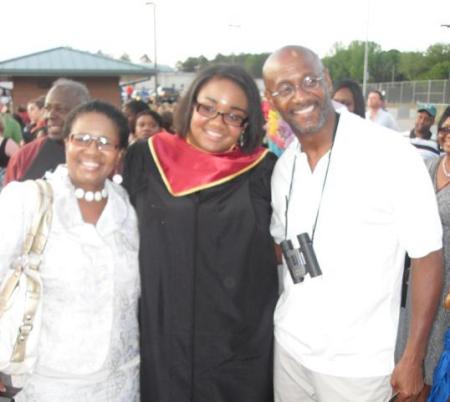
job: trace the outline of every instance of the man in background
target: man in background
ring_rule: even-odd
[[[11,181],[16,180],[36,179],[44,176],[45,172],[54,170],[58,164],[65,163],[64,139],[62,136],[62,131],[65,119],[69,112],[81,103],[87,102],[90,98],[89,92],[87,88],[84,84],[68,79],[58,79],[50,89],[46,96],[44,105],[45,111],[44,117],[47,124],[47,136],[38,138],[26,145],[10,159],[7,169],[4,181],[5,185]]]
[[[418,150],[425,161],[434,158],[438,157],[440,153],[437,142],[431,139],[432,133],[430,130],[435,121],[436,111],[436,107],[431,104],[421,104],[418,108],[414,127],[408,134],[411,142]]]
[[[388,128],[398,131],[398,126],[394,119],[389,112],[385,110],[385,102],[383,94],[377,90],[371,90],[368,95],[367,102],[366,118],[376,123]]]

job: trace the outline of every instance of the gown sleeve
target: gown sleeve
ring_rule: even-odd
[[[123,171],[123,185],[129,194],[131,202],[134,206],[136,198],[136,194],[146,187],[147,183],[146,179],[148,175],[148,171],[150,155],[150,151],[147,142],[138,141],[131,145],[128,149],[125,157]]]
[[[268,230],[268,225],[270,225],[270,218],[272,213],[271,202],[271,177],[277,157],[271,152],[269,152],[258,168],[256,174],[252,175],[250,182],[250,190],[253,200],[253,204],[256,211],[256,215],[258,218],[257,224],[260,228],[263,224],[263,230]],[[265,221],[267,217],[269,221]]]

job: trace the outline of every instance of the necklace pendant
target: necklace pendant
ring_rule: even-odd
[[[450,172],[447,171],[446,162],[447,164],[447,154],[442,161],[442,166],[443,172],[445,176],[445,177],[449,178],[450,176]]]
[[[85,191],[84,199],[89,202],[92,202],[94,199],[94,193],[91,191],[87,191],[86,193]]]
[[[102,200],[103,199],[102,194],[100,191],[96,191],[94,194],[94,200],[98,202]]]

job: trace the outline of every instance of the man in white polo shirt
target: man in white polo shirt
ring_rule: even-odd
[[[297,248],[297,235],[309,233],[322,275],[317,276],[305,275],[302,282],[294,284],[284,259],[283,278],[284,288],[275,312],[275,400],[279,402],[317,401],[324,402],[388,401],[393,394],[398,394],[397,401],[409,400],[420,392],[423,382],[421,367],[429,333],[442,285],[442,231],[432,184],[421,158],[411,145],[389,130],[343,110],[336,112],[331,101],[331,79],[315,53],[303,47],[289,46],[272,53],[263,68],[267,99],[294,131],[296,139],[279,159],[272,178],[273,215],[271,229],[277,243],[290,239]],[[413,259],[412,281],[414,302],[414,322],[403,358],[394,369],[394,351],[398,322],[403,264],[406,250]],[[416,204],[421,205],[421,214],[417,214]]]

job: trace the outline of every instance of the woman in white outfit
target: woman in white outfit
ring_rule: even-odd
[[[138,248],[138,235],[136,215],[123,188],[108,179],[117,166],[127,145],[128,127],[125,117],[114,106],[98,101],[94,101],[78,106],[67,118],[64,130],[67,165],[61,165],[47,178],[54,192],[52,223],[40,270],[43,282],[42,324],[35,371],[26,380],[23,389],[15,397],[17,402],[78,402],[82,401],[109,402],[139,401],[139,361],[137,303],[140,292],[137,256]],[[38,200],[33,188],[24,183],[14,182],[3,189],[0,199],[0,282],[13,261],[20,254],[24,236],[28,231]]]

